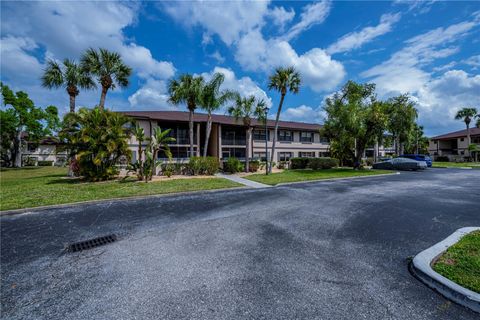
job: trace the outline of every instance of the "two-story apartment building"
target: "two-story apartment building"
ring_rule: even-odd
[[[321,125],[296,122],[280,121],[275,156],[276,161],[287,161],[293,157],[319,157],[328,155],[328,140],[320,136]],[[165,129],[171,129],[170,135],[177,140],[170,147],[173,157],[177,160],[185,160],[189,158],[189,135],[188,112],[172,111],[129,111],[122,113],[136,120],[138,124],[144,128],[146,136],[150,136],[156,126]],[[240,118],[238,122],[234,117],[214,114],[212,118],[212,127],[208,146],[207,155],[215,156],[222,160],[231,157],[245,159],[247,143],[246,144],[247,129]],[[265,124],[252,120],[253,129],[250,154],[253,158],[265,160],[265,147],[266,137]],[[203,153],[207,115],[200,113],[194,113],[194,155],[199,156]],[[274,127],[274,120],[267,120],[267,146],[270,152],[272,146]],[[133,137],[129,141],[133,159],[137,159],[138,141]]]
[[[440,156],[446,156],[453,160],[460,159],[467,155],[468,155],[467,129],[458,131],[452,132],[430,138],[429,143],[429,153],[435,157]],[[470,135],[472,144],[477,144],[480,148],[480,128],[470,128]]]
[[[329,156],[329,143],[328,139],[320,135],[321,125],[317,124],[285,121],[280,121],[275,153],[274,158],[276,162],[289,160],[294,157],[318,157]],[[144,128],[146,136],[150,136],[155,127],[159,126],[163,129],[171,129],[170,135],[176,139],[176,143],[170,146],[174,160],[178,161],[187,160],[189,156],[189,135],[188,112],[174,111],[130,111],[122,113],[134,119]],[[234,117],[214,114],[212,118],[212,128],[209,140],[207,154],[223,160],[233,156],[242,160],[245,159],[247,145],[246,141],[247,129],[240,118],[238,122]],[[269,160],[272,144],[275,124],[274,120],[268,120],[265,128],[265,124],[252,119],[253,132],[250,147],[250,155],[255,159],[265,160],[266,153],[264,144],[267,143],[268,155]],[[203,153],[207,115],[200,113],[194,113],[194,156],[199,156]],[[133,160],[137,159],[138,143],[133,136],[129,141]],[[381,148],[380,156],[385,154]],[[160,158],[165,156],[159,154]]]

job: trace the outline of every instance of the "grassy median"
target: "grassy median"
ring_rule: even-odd
[[[458,284],[475,292],[480,293],[480,231],[476,231],[464,236],[459,242],[447,249],[434,264],[433,269],[440,274]]]
[[[180,179],[145,183],[131,179],[123,181],[89,182],[66,178],[67,168],[49,167],[33,167],[18,169],[3,169],[0,173],[0,210],[6,210],[85,201],[147,195],[162,194],[191,191],[206,190],[237,187],[241,185],[222,178]]]
[[[435,168],[463,168],[468,167],[466,168],[480,169],[480,162],[458,162],[460,163],[452,162],[440,162],[434,161],[431,165]]]
[[[355,170],[348,168],[334,168],[336,169],[312,170],[308,169],[298,170],[286,170],[280,173],[273,173],[268,175],[262,174],[256,174],[250,175],[244,178],[254,181],[270,185],[275,185],[280,183],[284,183],[306,181],[327,179],[334,178],[340,178],[362,176],[368,176],[381,174],[392,173],[392,171],[384,170]]]

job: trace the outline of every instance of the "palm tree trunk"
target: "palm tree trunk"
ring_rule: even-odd
[[[467,133],[467,155],[470,156],[470,150],[469,152],[468,147],[470,144],[470,138],[469,123],[466,123]]]
[[[152,169],[150,177],[150,180],[152,180],[154,174],[155,175],[156,173],[156,164],[157,152],[159,151],[155,150],[153,152]]]
[[[207,152],[209,141],[209,139],[211,131],[212,119],[211,114],[209,111],[208,116],[206,130],[205,145],[204,143],[203,157],[205,157],[207,156]]]
[[[100,101],[99,106],[100,110],[104,110],[104,106],[107,92],[108,88],[106,87],[102,87],[102,89]]]
[[[70,100],[70,112],[73,113],[75,112],[75,96],[73,95],[71,95],[69,96]]]
[[[248,174],[249,170],[250,152],[251,146],[251,136],[252,128],[249,126],[247,130],[247,134],[246,149],[246,161],[245,170]]]
[[[138,141],[139,145],[138,150],[138,157],[137,161],[139,164],[139,180],[143,180],[143,170],[142,153],[142,141]]]
[[[193,152],[193,118],[194,112],[191,108],[189,111],[189,131],[190,149],[190,153],[189,157],[191,157],[194,155]]]
[[[17,131],[17,135],[15,140],[14,143],[14,148],[15,152],[14,154],[13,161],[14,167],[21,167],[22,163],[21,144],[21,135],[22,131],[20,127]]]
[[[276,140],[277,140],[278,124],[281,111],[284,100],[285,95],[286,94],[282,93],[281,98],[277,112],[275,123],[273,140],[272,143],[272,151],[270,164],[269,169],[269,173],[273,172],[272,171],[272,167],[274,159],[275,150]]]

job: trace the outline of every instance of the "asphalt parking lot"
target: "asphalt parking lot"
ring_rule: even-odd
[[[1,217],[1,319],[478,319],[479,315],[452,303],[423,285],[408,272],[408,258],[443,239],[460,227],[480,225],[480,170],[430,169],[425,172],[406,172],[399,175],[309,183],[254,190],[235,190],[134,200],[115,201],[57,209],[42,210]],[[63,248],[70,243],[111,233],[118,235],[118,242],[78,253],[66,253]]]

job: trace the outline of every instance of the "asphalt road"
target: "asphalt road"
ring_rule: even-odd
[[[426,172],[403,173],[399,175],[350,180],[309,183],[255,190],[234,190],[139,200],[116,201],[58,209],[52,209],[1,217],[1,319],[344,319],[479,319],[479,315],[452,303],[423,285],[408,272],[408,258],[443,239],[460,227],[480,225],[480,170],[431,169]],[[115,243],[78,253],[64,253],[66,244],[115,232],[120,239]]]

